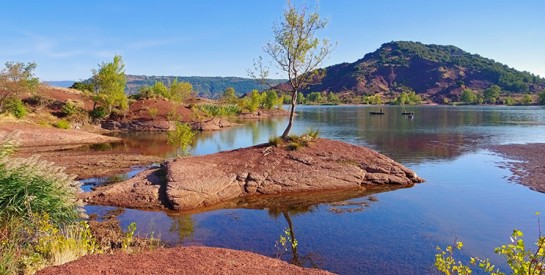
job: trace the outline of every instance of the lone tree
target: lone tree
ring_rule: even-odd
[[[124,70],[124,64],[121,56],[115,55],[111,63],[101,63],[98,70],[93,70],[92,83],[93,83],[95,96],[94,95],[95,107],[97,103],[107,110],[108,115],[111,114],[114,108],[118,108],[125,111],[128,107],[128,99],[125,93],[126,78]]]
[[[288,7],[284,12],[283,21],[273,26],[274,37],[274,41],[270,42],[265,45],[264,50],[272,59],[279,69],[287,73],[289,88],[291,95],[291,105],[288,125],[282,135],[282,138],[286,139],[293,125],[294,114],[298,92],[302,90],[310,85],[318,83],[324,76],[324,71],[316,69],[331,51],[332,46],[327,39],[319,39],[315,37],[315,33],[320,30],[325,28],[327,24],[327,20],[321,19],[317,11],[308,10],[306,7],[297,8],[288,1]],[[260,57],[255,67],[259,72],[260,79],[264,79],[268,76],[268,72],[261,63],[262,59]]]
[[[38,78],[34,76],[34,71],[36,67],[36,63],[9,62],[5,62],[5,68],[0,73],[0,113],[4,111],[4,103],[12,99],[20,99],[21,95],[25,93],[35,93],[39,84]]]

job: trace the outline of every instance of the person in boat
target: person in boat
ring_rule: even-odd
[[[383,108],[380,108],[380,113],[383,113]]]

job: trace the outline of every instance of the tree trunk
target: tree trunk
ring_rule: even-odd
[[[281,137],[285,140],[288,136],[293,124],[294,114],[296,104],[297,96],[298,94],[296,90],[292,92],[292,97],[290,113],[289,120],[288,124]]]
[[[290,244],[292,251],[293,256],[291,264],[299,265],[299,260],[297,250],[297,246],[296,241],[293,224],[288,212],[287,211],[283,211],[285,212],[282,212],[288,224],[290,232]]]

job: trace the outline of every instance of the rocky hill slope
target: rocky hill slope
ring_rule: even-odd
[[[409,89],[434,102],[442,103],[445,98],[452,101],[458,101],[462,90],[467,88],[477,91],[481,91],[488,88],[492,85],[498,85],[506,92],[516,93],[539,92],[545,88],[545,79],[528,72],[521,72],[493,60],[469,53],[454,46],[428,45],[417,42],[401,41],[384,43],[378,50],[367,54],[361,59],[353,63],[344,63],[324,68],[326,75],[321,83],[310,87],[303,93],[308,93],[316,91],[329,91],[337,93],[346,93],[354,95],[360,95],[382,93],[386,95],[403,91]]]

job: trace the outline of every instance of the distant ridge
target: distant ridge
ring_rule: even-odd
[[[62,87],[67,88],[73,85],[75,81],[67,80],[65,81],[45,81],[46,84],[50,86],[57,87]]]
[[[326,74],[321,83],[308,88],[304,93],[327,91],[338,93],[347,93],[355,95],[367,95],[379,93],[398,93],[408,88],[434,102],[442,103],[445,98],[449,100],[458,101],[463,88],[481,91],[488,88],[492,85],[499,85],[505,92],[518,93],[534,93],[545,89],[545,79],[528,72],[522,72],[495,61],[476,54],[471,54],[455,46],[431,45],[408,41],[395,41],[384,44],[374,52],[366,54],[363,58],[353,63],[343,63],[324,68]]]

